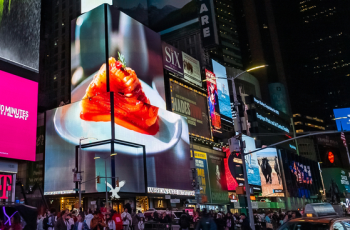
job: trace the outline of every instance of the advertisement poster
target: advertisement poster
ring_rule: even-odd
[[[227,192],[227,186],[226,179],[224,162],[224,158],[219,157],[210,155],[207,156],[208,164],[209,176],[211,192],[211,199],[212,203],[219,204],[224,204],[229,203]]]
[[[224,160],[226,178],[228,191],[233,191],[240,185],[238,182],[242,183],[244,182],[242,166],[242,162],[240,153],[236,152],[238,153],[231,154],[229,148],[223,148],[223,150],[226,154],[226,158]]]
[[[119,143],[114,143],[114,151],[115,155],[113,165],[110,157],[111,151],[111,109],[103,100],[110,97],[110,93],[106,93],[51,110],[46,112],[45,189],[45,195],[55,194],[74,193],[73,174],[71,169],[75,167],[75,156],[81,137],[90,137],[86,140],[82,140],[82,144],[89,144],[89,147],[83,147],[79,154],[79,160],[83,173],[83,181],[87,181],[81,188],[88,193],[105,191],[104,178],[99,185],[93,179],[99,176],[105,176],[105,171],[107,167],[107,176],[111,177],[114,167],[114,174],[118,176],[120,181],[125,181],[124,185],[119,191],[124,192],[145,193],[145,163],[147,167],[147,181],[148,187],[157,188],[188,190],[192,189],[190,177],[188,173],[190,166],[190,153],[188,127],[186,119],[174,113],[144,103],[140,101],[136,102],[137,106],[124,108],[122,102],[116,100],[114,105],[115,121],[115,138]],[[141,146],[145,146],[146,162],[144,161],[144,152]],[[128,117],[122,116],[125,112]],[[107,182],[112,183],[109,177]]]
[[[195,160],[195,164],[197,172],[197,178],[199,183],[200,189],[200,193],[202,201],[203,203],[205,200],[209,202],[211,200],[210,197],[210,190],[208,174],[207,161],[207,154],[202,152],[196,151],[194,151]]]
[[[350,131],[350,108],[343,108],[339,109],[333,109],[335,119],[338,131]]]
[[[278,158],[276,149],[274,148],[267,148],[257,152],[257,159],[258,161],[260,174],[262,190],[262,195],[263,197],[284,196],[284,193],[275,193],[275,190],[282,190],[283,192],[283,183],[282,178],[281,169]]]
[[[5,158],[9,158],[23,160],[35,161],[36,149],[37,112],[38,96],[38,83],[30,80],[25,79],[15,75],[10,74],[6,72],[0,71],[1,92],[0,103],[0,125],[1,129],[0,138],[0,157]]]
[[[247,172],[248,182],[251,185],[261,186],[261,180],[259,170],[259,166],[257,156],[258,151],[257,153],[253,153],[251,154],[245,155],[246,167]],[[244,135],[243,134],[242,138],[245,143],[246,148],[244,149],[244,153],[249,153],[252,151],[256,150],[256,147],[254,138]]]
[[[41,0],[19,1],[3,0],[5,1],[0,1],[0,58],[19,66],[24,67],[36,72],[39,72],[39,54],[40,38],[41,4]]]
[[[208,139],[212,139],[210,122],[208,114],[208,110],[207,99],[206,95],[199,92],[195,92],[190,88],[181,84],[174,80],[170,79],[171,94],[172,100],[172,111],[182,116],[186,117],[189,126],[189,130],[190,134],[198,135]]]
[[[184,76],[185,80],[187,80],[192,83],[200,87],[202,87],[202,82],[200,69],[200,65],[199,61],[187,54],[183,52],[182,51],[183,62]]]
[[[228,80],[226,79],[221,79],[227,77],[226,72],[226,67],[220,64],[214,60],[212,60],[213,69],[214,73],[217,78],[216,80],[217,84],[218,96],[220,110],[220,114],[226,117],[232,122],[232,118],[231,105],[229,90],[228,84]]]
[[[180,77],[183,77],[184,75],[184,67],[182,51],[164,42],[162,42],[163,62],[163,68],[174,73]]]
[[[335,188],[339,190],[339,197],[343,197],[344,192],[346,193],[350,193],[350,171],[339,168],[324,168],[322,169],[322,173],[323,181],[325,186],[326,192],[330,192],[333,188]],[[330,193],[329,196],[331,195]]]
[[[221,119],[220,114],[219,103],[217,85],[215,77],[215,74],[210,71],[206,69],[205,71],[206,75],[207,89],[208,93],[208,97],[209,109],[212,125],[214,129],[214,131],[217,131],[221,129]]]
[[[110,91],[123,93],[134,100],[143,100],[147,103],[157,107],[165,109],[165,99],[162,48],[160,35],[130,17],[113,6],[107,6],[108,30],[108,38],[105,38],[105,28],[104,5],[98,7],[80,16],[71,22],[71,65],[72,81],[71,102],[81,101],[86,96],[90,97],[102,93],[107,92],[107,82],[105,70],[106,68],[105,39],[108,39],[109,47],[108,55],[109,59],[110,79]],[[89,91],[89,96],[85,94],[92,81],[99,81],[98,88]],[[147,98],[142,98],[142,95],[136,94],[142,89]]]

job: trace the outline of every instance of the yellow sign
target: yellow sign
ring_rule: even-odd
[[[200,159],[205,159],[206,160],[207,159],[206,154],[206,153],[195,151],[194,150],[194,154],[195,158]]]

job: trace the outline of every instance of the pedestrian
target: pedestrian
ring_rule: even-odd
[[[218,213],[217,213],[215,221],[216,225],[218,230],[224,230],[225,226],[225,223],[221,212],[220,212]]]
[[[121,218],[121,214],[117,212],[115,212],[112,217],[112,218],[114,221],[116,226],[116,230],[122,230],[123,228],[123,222]]]
[[[56,211],[53,207],[49,212],[48,210],[47,219],[44,220],[43,225],[44,230],[54,230],[54,226],[55,226],[56,219],[55,215]]]
[[[91,221],[90,225],[90,229],[97,230],[103,230],[106,225],[101,217],[100,218],[99,213],[100,212],[96,211],[95,210],[94,217]]]
[[[140,230],[144,230],[145,226],[144,225],[144,217],[141,217],[139,222],[138,225],[138,229]]]
[[[133,230],[138,230],[138,223],[140,219],[140,218],[137,213],[135,208],[134,210],[133,208],[133,211],[131,215],[132,221],[131,220],[132,224]]]
[[[235,219],[231,212],[228,212],[224,219],[225,225],[225,230],[234,230],[235,220]]]
[[[131,220],[132,222],[131,216],[128,212],[128,210],[129,209],[125,208],[123,213],[121,214],[121,218],[123,222],[123,229],[125,230],[129,230],[130,224],[131,226]]]
[[[42,215],[38,215],[37,222],[37,229],[39,230],[43,230],[43,220],[44,220],[46,216],[45,215],[47,214],[44,213],[43,217]]]
[[[106,216],[106,224],[108,228],[108,230],[116,230],[116,225],[113,219],[112,220],[112,215],[109,213],[107,213]]]
[[[88,225],[84,222],[84,219],[82,214],[78,214],[77,218],[77,222],[73,225],[73,229],[71,230],[89,230],[89,229]]]
[[[247,218],[246,217],[245,213],[241,213],[240,220],[241,230],[251,230],[251,227],[249,222]]]
[[[142,216],[144,219],[144,214],[140,211],[142,210],[138,210],[138,215],[141,219]]]
[[[180,217],[179,223],[180,227],[180,230],[188,230],[190,226],[190,218],[188,214],[187,216],[187,212],[186,214],[184,209],[183,212]]]
[[[68,230],[72,230],[74,226],[75,222],[74,224],[74,220],[71,213],[69,213],[68,212],[66,221],[67,229]]]
[[[217,228],[215,223],[210,215],[207,211],[208,210],[204,209],[201,215],[202,215],[198,223],[197,222],[196,230],[201,230],[199,229],[206,230],[216,230]]]
[[[89,213],[90,214],[86,215],[85,220],[86,223],[90,230],[90,225],[91,221],[93,218],[94,217],[92,213],[93,213],[91,209],[90,208]]]
[[[67,230],[66,218],[66,214],[65,210],[63,211],[62,211],[57,219],[57,221],[55,225],[54,230]]]

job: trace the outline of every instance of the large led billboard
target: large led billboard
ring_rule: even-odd
[[[216,78],[215,74],[210,71],[206,69],[205,71],[206,77],[208,96],[209,112],[213,129],[213,131],[222,132],[218,130],[222,129],[221,128],[221,119],[220,114],[219,103],[217,85]]]
[[[39,55],[40,33],[41,9],[41,0],[17,1],[6,0],[4,1],[0,1],[0,59],[4,60],[25,68],[38,72],[39,66]]]
[[[201,199],[201,203],[204,203],[211,202],[209,177],[207,159],[207,154],[203,152],[195,151],[194,150],[195,163],[197,174],[197,180],[199,184],[200,190]]]
[[[106,5],[102,5],[80,16],[71,22],[71,46],[72,50],[71,55],[71,70],[72,76],[71,81],[72,85],[71,102],[79,101],[83,98],[89,85],[94,81],[94,78],[103,79],[97,91],[90,91],[90,95],[96,95],[100,93],[107,92],[106,65],[106,38],[108,42],[108,52],[110,76],[109,79],[110,91],[118,91],[121,87],[139,90],[141,88],[152,105],[165,109],[165,97],[163,67],[160,35],[156,33],[139,22],[133,19],[113,6]],[[108,29],[108,37],[105,37],[105,29]],[[107,15],[105,15],[104,7],[107,7]],[[105,17],[107,17],[107,25],[105,25]],[[132,94],[124,92],[130,97]]]
[[[335,119],[338,131],[350,131],[350,108],[343,108],[339,109],[333,109]]]
[[[225,171],[224,158],[218,157],[219,156],[208,155],[207,162],[208,160],[208,165],[209,177],[211,192],[211,202],[217,204],[225,204],[229,202],[228,198],[227,189],[227,185]]]
[[[186,117],[189,126],[189,130],[190,134],[208,139],[212,139],[210,120],[208,115],[208,111],[207,98],[205,94],[199,92],[195,92],[192,88],[186,86],[170,78],[170,86],[172,107],[172,111],[182,116]]]
[[[257,149],[256,148],[256,147],[254,138],[244,135],[243,134],[242,138],[245,143],[245,147],[244,152],[248,155],[245,155],[246,168],[248,180],[248,183],[252,185],[261,186],[261,180],[259,172],[259,164],[257,156],[257,153],[255,153],[247,154]]]
[[[81,137],[90,137],[83,142],[83,148],[79,155],[79,162],[83,173],[83,181],[89,181],[83,185],[83,189],[88,193],[105,191],[104,180],[98,185],[94,179],[98,176],[104,177],[106,167],[108,177],[113,174],[119,177],[120,181],[124,180],[125,184],[120,191],[125,192],[144,193],[146,184],[150,188],[192,190],[189,173],[190,167],[190,154],[188,128],[186,119],[176,114],[145,103],[138,100],[135,105],[125,104],[119,96],[114,97],[114,125],[111,121],[111,106],[105,100],[111,97],[111,93],[106,93],[48,111],[46,118],[45,194],[51,194],[74,193],[73,174],[70,170],[75,167],[76,159],[76,150]],[[112,136],[112,126],[114,126],[115,139],[119,143],[114,143],[113,151],[116,155],[113,162],[109,156],[112,152],[110,140]],[[145,165],[147,169],[147,184],[145,180]],[[90,148],[84,145],[90,142]],[[110,179],[106,180],[111,183]]]
[[[1,129],[0,138],[0,157],[7,158],[35,161],[36,147],[37,112],[38,92],[38,83],[1,71],[0,72],[1,91],[0,104],[0,125]]]
[[[282,173],[281,168],[277,154],[277,150],[274,148],[266,148],[256,152],[256,153],[259,166],[259,170],[260,174],[262,191],[262,197],[284,196],[283,189]]]
[[[220,110],[220,114],[226,117],[226,118],[229,122],[233,122],[232,121],[231,102],[228,84],[228,80],[223,78],[227,78],[226,71],[226,67],[220,64],[214,60],[212,60],[213,70],[214,73],[216,77],[217,86],[218,94],[219,106]]]

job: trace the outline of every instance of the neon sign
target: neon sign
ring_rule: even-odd
[[[2,185],[0,185],[0,190],[4,191],[2,193],[2,197],[1,195],[0,199],[8,199],[7,195],[6,197],[6,192],[12,190],[12,175],[0,175],[0,184],[2,180],[3,178],[3,182]],[[7,185],[8,183],[7,183],[9,179],[9,185]]]
[[[328,158],[330,162],[330,163],[334,163],[334,154],[332,152],[328,152]]]
[[[272,121],[270,119],[263,116],[257,113],[256,114],[258,119],[259,119],[270,124],[271,125],[272,125],[288,133],[290,132],[288,128],[284,126],[279,124],[279,123]]]
[[[255,102],[260,105],[266,108],[266,109],[271,111],[277,114],[278,115],[279,115],[279,111],[275,109],[270,106],[259,100],[254,97],[254,102]]]

